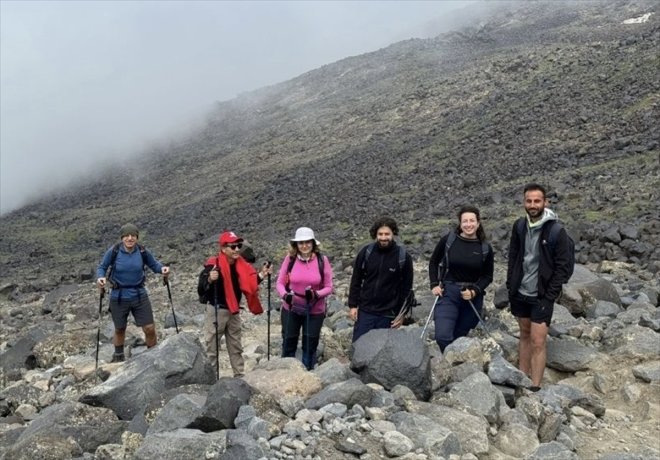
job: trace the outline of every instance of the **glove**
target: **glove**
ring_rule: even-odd
[[[291,292],[287,292],[283,297],[284,302],[288,305],[291,305],[293,300],[293,293]]]

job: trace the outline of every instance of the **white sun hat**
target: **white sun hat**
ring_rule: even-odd
[[[315,239],[314,231],[310,228],[306,227],[301,227],[296,230],[295,235],[290,241],[293,243],[297,242],[304,241],[314,240],[317,245],[321,243]]]

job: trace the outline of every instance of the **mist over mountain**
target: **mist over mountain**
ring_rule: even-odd
[[[657,208],[659,179],[658,114],[659,91],[658,68],[659,22],[656,2],[521,3],[505,4],[489,20],[429,39],[406,40],[372,53],[347,58],[283,82],[217,104],[202,128],[187,137],[165,143],[146,155],[110,169],[82,183],[0,217],[0,265],[4,281],[18,280],[26,273],[46,273],[55,280],[74,278],[91,271],[102,251],[116,238],[121,223],[133,221],[142,229],[141,239],[174,266],[195,268],[221,229],[233,229],[253,241],[261,258],[279,257],[285,242],[298,225],[312,226],[319,234],[328,252],[338,260],[350,261],[357,245],[368,238],[367,226],[380,214],[389,214],[399,220],[403,240],[417,258],[427,256],[461,204],[469,202],[482,208],[485,226],[502,256],[513,219],[521,213],[521,188],[529,180],[546,184],[559,196],[553,205],[576,239],[580,261],[629,260],[658,271],[659,212]],[[636,248],[619,246],[600,237],[612,225],[633,225],[639,235]],[[646,21],[624,22],[647,14]]]

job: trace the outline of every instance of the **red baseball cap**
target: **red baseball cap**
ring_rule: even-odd
[[[243,238],[238,237],[234,232],[229,231],[225,231],[220,235],[219,240],[219,244],[223,246],[229,244],[239,242],[244,242]]]

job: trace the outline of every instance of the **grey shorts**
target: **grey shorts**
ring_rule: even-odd
[[[139,299],[123,300],[119,301],[115,299],[111,299],[110,304],[110,310],[114,325],[116,329],[126,329],[129,312],[134,316],[136,326],[142,327],[154,323],[152,308],[148,297],[145,295]]]

